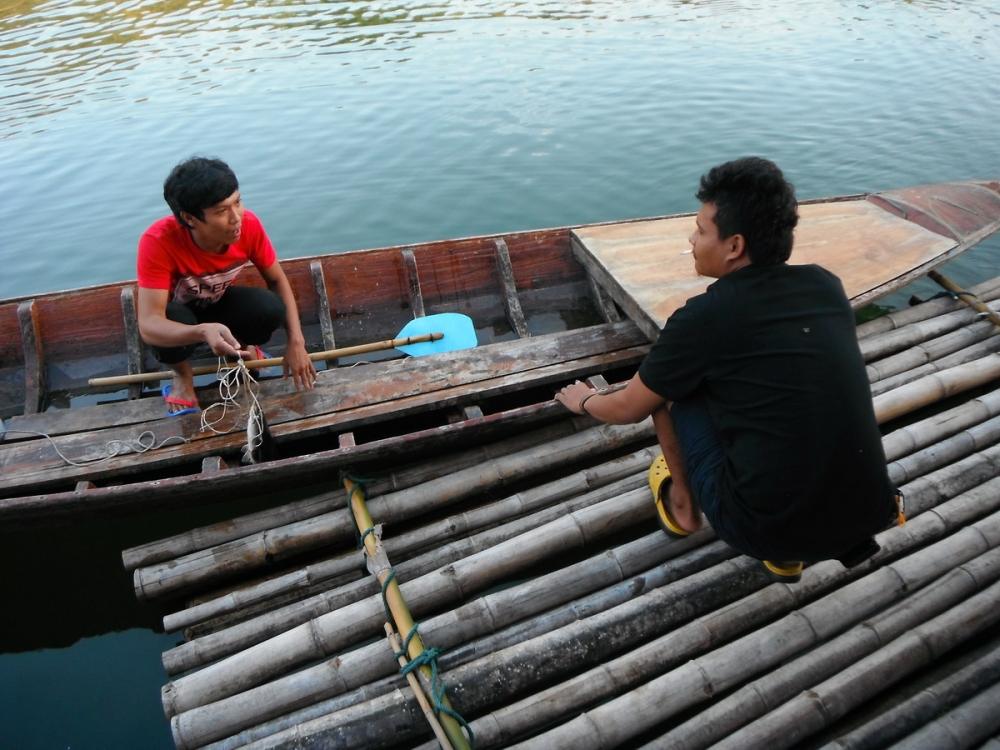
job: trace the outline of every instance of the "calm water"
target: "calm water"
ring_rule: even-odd
[[[248,0],[88,2],[0,1],[0,298],[133,277],[136,237],[165,210],[159,190],[172,164],[194,153],[222,156],[237,170],[248,205],[261,215],[282,257],[450,237],[693,210],[696,179],[711,164],[749,152],[769,156],[782,165],[805,198],[956,179],[1000,177],[1000,2],[769,2],[726,0],[694,2],[252,2]],[[66,566],[102,571],[100,580],[77,579],[67,611],[22,586],[19,601],[33,627],[47,611],[60,622],[56,630],[16,627],[0,646],[29,651],[0,657],[0,747],[51,748],[170,747],[158,706],[159,654],[173,639],[137,628],[153,618],[130,605],[128,583],[114,568],[117,549],[143,532],[117,527],[95,531],[97,546],[31,540]],[[996,275],[1000,241],[994,240],[951,264],[947,270],[964,283]],[[86,604],[91,588],[114,617]]]

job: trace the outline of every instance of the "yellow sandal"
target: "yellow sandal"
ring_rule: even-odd
[[[663,492],[664,486],[670,478],[671,474],[664,457],[660,455],[650,466],[648,474],[648,480],[660,524],[665,533],[674,538],[685,538],[691,533],[680,526],[671,514],[667,506],[667,500]]]
[[[762,560],[762,563],[772,580],[777,582],[792,583],[798,582],[801,578],[804,567],[803,561],[782,561]]]

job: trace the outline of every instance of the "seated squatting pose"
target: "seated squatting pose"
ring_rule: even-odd
[[[287,346],[284,358],[284,376],[292,375],[297,388],[312,389],[317,373],[306,351],[294,295],[259,218],[244,208],[236,175],[223,161],[195,157],[177,165],[164,182],[164,197],[173,214],[154,222],[140,238],[138,252],[138,321],[142,339],[154,348],[155,357],[174,371],[173,382],[163,388],[169,416],[198,411],[189,357],[198,343],[205,343],[218,356],[260,357],[259,345],[264,344],[280,324],[286,325]],[[268,285],[268,289],[231,285],[242,268],[252,262]]]
[[[850,567],[879,550],[872,536],[889,525],[895,513],[895,490],[890,483],[864,366],[856,337],[854,316],[839,279],[818,265],[788,265],[798,215],[794,190],[774,163],[753,156],[718,165],[702,177],[697,198],[702,202],[690,240],[697,274],[718,279],[671,315],[637,373],[622,390],[600,394],[579,381],[562,389],[555,397],[570,410],[610,423],[633,423],[652,415],[662,453],[650,470],[650,482],[661,520],[668,533],[684,536],[700,528],[702,511],[718,536],[738,550],[761,560],[777,580],[797,581],[803,562],[835,558]]]

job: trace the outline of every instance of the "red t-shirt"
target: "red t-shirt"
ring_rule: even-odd
[[[182,303],[208,304],[217,301],[243,268],[251,263],[260,271],[264,271],[276,261],[276,253],[259,219],[247,209],[243,217],[240,237],[221,254],[210,253],[198,247],[187,228],[182,225],[171,215],[158,220],[145,231],[139,240],[137,266],[138,285],[144,288],[170,291],[170,300]]]

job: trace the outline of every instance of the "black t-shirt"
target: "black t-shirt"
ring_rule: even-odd
[[[747,553],[771,559],[820,559],[839,556],[868,536],[884,528],[892,517],[893,496],[862,358],[856,338],[854,317],[839,278],[817,265],[747,266],[725,276],[673,313],[638,372],[643,384],[670,402],[703,395],[724,446],[725,459],[718,485],[722,525],[749,542]]]

